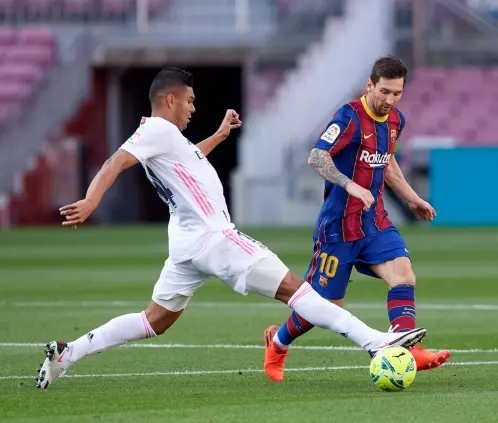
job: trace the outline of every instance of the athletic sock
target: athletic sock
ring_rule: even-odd
[[[416,314],[414,293],[415,287],[412,285],[400,285],[394,287],[389,290],[387,298],[387,302],[388,316],[391,323],[392,330],[396,332],[408,331],[416,328]]]
[[[324,328],[334,331],[351,340],[363,348],[367,348],[375,339],[379,339],[382,335],[380,332],[369,327],[350,313],[342,308],[328,301],[322,297],[308,284],[304,283],[294,294],[289,300],[288,305],[301,316],[312,324]]]
[[[143,339],[152,337],[156,335],[149,323],[147,318],[145,312],[141,312],[119,316],[111,320],[107,323],[93,330],[74,341],[68,344],[70,354],[69,361],[71,364],[88,355],[98,353],[113,348],[131,341]]]

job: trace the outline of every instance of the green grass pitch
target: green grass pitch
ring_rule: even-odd
[[[233,293],[219,281],[210,280],[198,291],[178,323],[165,335],[86,358],[70,369],[70,374],[45,391],[35,389],[35,370],[43,358],[43,343],[56,338],[70,340],[120,314],[144,310],[167,253],[166,226],[122,228],[82,227],[75,231],[68,229],[22,229],[0,232],[0,422],[79,422],[302,422],[414,422],[427,421],[442,422],[495,421],[498,392],[498,263],[498,229],[434,228],[426,227],[402,228],[417,276],[418,325],[429,329],[425,344],[429,348],[448,348],[454,350],[450,365],[430,372],[419,372],[412,386],[404,392],[388,393],[378,390],[368,378],[368,356],[347,340],[321,329],[315,329],[297,342],[287,361],[288,370],[283,384],[271,383],[262,371],[264,329],[270,324],[281,324],[290,312],[285,306],[255,295],[244,297]],[[304,273],[312,252],[311,228],[294,229],[248,229],[247,233],[270,247],[300,276]],[[345,306],[376,329],[387,330],[389,324],[385,307],[386,288],[381,281],[354,274]]]

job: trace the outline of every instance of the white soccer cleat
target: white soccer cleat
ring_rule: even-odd
[[[389,346],[398,346],[403,347],[407,349],[414,346],[422,340],[426,335],[427,330],[423,328],[420,328],[405,332],[389,333],[383,333],[381,338],[377,340],[371,342],[365,346],[371,357],[378,351]]]
[[[38,375],[35,379],[37,388],[45,389],[57,379],[65,374],[70,365],[69,360],[69,349],[67,343],[59,341],[53,341],[46,344],[47,349],[45,351],[46,360],[41,364],[39,369],[37,369]]]

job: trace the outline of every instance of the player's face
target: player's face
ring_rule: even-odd
[[[194,103],[195,99],[194,93],[192,87],[184,87],[183,89],[178,91],[176,95],[175,108],[176,121],[178,122],[178,128],[182,131],[186,128],[191,119],[192,115],[195,111]]]
[[[404,78],[388,79],[381,77],[379,81],[374,85],[370,78],[367,85],[368,94],[371,98],[371,104],[375,110],[373,111],[379,116],[383,116],[389,114],[393,109],[402,96],[404,84]]]

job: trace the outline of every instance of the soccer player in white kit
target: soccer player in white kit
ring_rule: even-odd
[[[152,108],[151,117],[143,118],[135,133],[106,161],[91,183],[84,199],[60,209],[60,214],[66,218],[62,225],[76,227],[84,222],[99,204],[104,194],[123,170],[141,163],[148,178],[170,210],[169,235],[169,254],[153,291],[152,300],[145,311],[120,316],[89,332],[72,342],[53,341],[48,343],[44,361],[38,370],[37,387],[46,388],[58,378],[64,375],[70,366],[84,357],[130,342],[162,334],[179,318],[193,294],[210,276],[217,276],[236,292],[243,294],[254,292],[283,302],[314,325],[332,330],[350,339],[372,354],[387,345],[411,346],[419,342],[426,334],[425,328],[401,333],[383,333],[369,327],[347,311],[324,299],[306,282],[292,274],[282,261],[266,247],[236,229],[231,221],[219,177],[206,157],[219,143],[226,139],[232,129],[242,126],[238,114],[233,110],[228,110],[219,130],[211,137],[195,145],[181,135],[195,111],[192,74],[177,68],[164,68],[152,82],[149,94]]]

